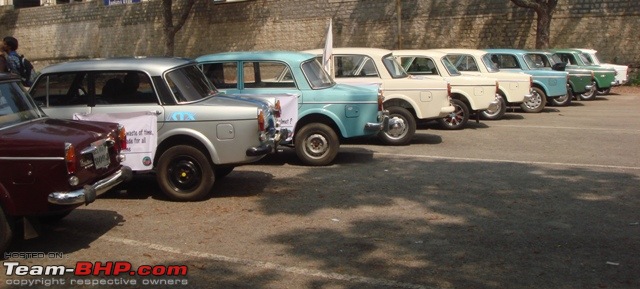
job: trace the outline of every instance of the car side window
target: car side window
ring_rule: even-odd
[[[403,67],[407,67],[407,72],[412,74],[421,75],[438,75],[438,73],[435,64],[432,59],[428,58],[418,57],[400,57],[403,64]],[[404,61],[412,61],[407,65],[405,65]]]
[[[228,88],[237,88],[238,84],[237,77],[238,73],[237,62],[226,62],[224,63],[210,63],[202,65],[203,71],[207,77],[212,83],[217,88],[223,89]]]
[[[451,55],[450,55],[446,57],[455,64],[456,62],[456,66],[457,70],[462,71],[479,71],[478,65],[473,57],[466,55],[461,55],[456,59],[455,57],[451,57]]]
[[[138,104],[159,103],[154,91],[149,77],[143,73],[135,71],[116,71],[114,72],[99,72],[94,75],[96,91],[96,105],[107,104]]]
[[[86,74],[84,73],[65,73],[61,74],[54,74],[43,76],[34,86],[31,91],[31,94],[37,104],[42,107],[70,106],[87,105],[89,104],[88,86]]]
[[[243,80],[245,88],[297,88],[289,67],[285,64],[280,62],[265,61],[263,62],[246,62],[243,66]]]
[[[515,55],[503,54],[496,54],[494,59],[492,56],[492,60],[497,61],[498,67],[502,69],[502,68],[507,69],[521,69],[521,68],[517,60]]]
[[[573,56],[573,55],[567,53],[567,54],[562,53],[560,54],[559,54],[561,61],[566,63],[570,65],[576,65],[577,62],[576,61]]]
[[[335,78],[350,77],[379,77],[374,61],[370,57],[361,55],[345,55],[341,56],[335,56]]]

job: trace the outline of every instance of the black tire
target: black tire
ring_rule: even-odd
[[[311,123],[303,126],[295,135],[294,143],[297,156],[304,164],[314,166],[321,166],[328,165],[336,158],[340,144],[339,139],[335,131],[327,125],[320,123]]]
[[[590,90],[586,92],[581,94],[578,96],[580,100],[584,100],[586,101],[593,100],[596,98],[598,87],[597,89],[597,85],[595,81],[593,81],[592,84],[593,88]]]
[[[567,94],[566,94],[562,96],[553,98],[549,98],[549,103],[554,106],[566,106],[570,105],[572,101],[573,95],[571,88],[569,87],[567,90]]]
[[[494,109],[493,111],[489,110],[484,110],[480,112],[480,115],[482,119],[489,120],[498,120],[502,118],[506,112],[507,105],[505,99],[502,95],[498,95],[497,97],[499,101],[498,102],[498,106],[495,111]]]
[[[12,239],[13,228],[13,224],[10,222],[10,218],[6,216],[1,206],[0,207],[0,254],[4,253],[8,247]]]
[[[541,112],[544,108],[546,104],[547,97],[543,90],[537,87],[533,87],[532,99],[528,101],[523,102],[520,106],[523,111],[529,113],[537,113]]]
[[[215,168],[215,175],[216,179],[220,179],[225,177],[233,171],[234,167],[232,166],[228,167],[219,167]]]
[[[443,118],[437,120],[442,128],[448,130],[456,130],[463,129],[468,122],[470,113],[467,104],[460,100],[456,99],[452,99],[450,103],[454,106],[455,110],[447,116]]]
[[[168,149],[161,155],[156,168],[156,174],[158,183],[161,189],[171,200],[180,201],[197,201],[202,200],[209,195],[215,181],[215,175],[210,162],[203,152],[194,147],[186,145],[178,145]]]
[[[412,113],[406,109],[402,107],[396,106],[391,107],[387,108],[390,119],[395,117],[400,119],[404,122],[405,126],[404,130],[392,131],[388,132],[382,131],[377,135],[385,145],[405,145],[409,144],[415,134],[417,125],[416,120]]]

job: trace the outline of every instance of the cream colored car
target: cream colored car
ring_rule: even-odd
[[[407,72],[412,75],[435,79],[443,79],[451,84],[451,96],[455,111],[448,116],[438,120],[441,126],[445,129],[463,129],[469,119],[471,114],[476,114],[487,109],[495,111],[499,102],[497,99],[497,80],[494,78],[490,78],[482,76],[463,76],[448,59],[446,53],[433,50],[394,50],[393,54]]]
[[[500,71],[492,62],[488,53],[482,50],[468,49],[436,49],[439,51],[446,53],[448,58],[463,75],[482,76],[486,76],[494,78],[498,80],[498,93],[500,102],[498,106],[495,110],[489,109],[481,112],[481,116],[486,119],[500,119],[506,111],[506,106],[520,106],[521,103],[532,98],[532,77],[526,73]]]
[[[402,120],[406,125],[397,129],[390,128],[388,131],[379,133],[380,138],[387,144],[398,145],[408,144],[415,133],[418,119],[423,120],[439,119],[447,116],[455,110],[450,101],[451,86],[445,80],[421,79],[410,76],[398,63],[390,50],[371,48],[333,48],[331,61],[332,65],[331,74],[337,83],[362,84],[380,84],[384,94],[384,108],[388,110],[390,118],[394,118]],[[305,51],[322,57],[322,49]]]

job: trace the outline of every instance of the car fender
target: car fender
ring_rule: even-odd
[[[384,98],[385,108],[387,103],[392,102],[395,100],[401,100],[408,103],[415,112],[418,119],[425,118],[423,114],[418,103],[412,98],[406,95],[399,92],[396,92],[392,90],[385,90],[384,94]]]
[[[211,160],[214,164],[219,164],[220,160],[219,156],[215,147],[211,142],[208,137],[201,133],[200,131],[188,128],[178,127],[162,133],[158,136],[158,148],[162,147],[166,142],[174,137],[190,137],[195,139],[202,144],[207,151]],[[163,150],[157,150],[156,155],[154,159],[157,160]]]
[[[335,125],[338,129],[340,133],[343,137],[348,135],[347,130],[340,118],[332,111],[321,108],[312,108],[310,109],[306,109],[301,113],[299,112],[298,118],[299,116],[298,122],[296,125],[296,131],[299,129],[298,124],[302,123],[306,123],[305,118],[315,115],[321,115],[326,117],[330,119]]]

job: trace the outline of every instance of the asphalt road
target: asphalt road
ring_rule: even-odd
[[[570,107],[548,108],[536,115],[510,111],[504,120],[472,123],[462,131],[437,130],[435,123],[422,124],[411,146],[383,147],[374,139],[355,140],[343,145],[334,166],[316,168],[301,166],[292,150],[237,169],[216,184],[213,198],[198,203],[180,203],[165,201],[151,176],[137,176],[135,181],[76,211],[55,225],[44,225],[42,237],[13,244],[9,252],[59,252],[63,258],[10,258],[3,261],[28,265],[64,265],[71,268],[78,262],[130,261],[133,267],[187,265],[187,276],[159,277],[128,276],[75,277],[71,275],[41,277],[9,276],[0,274],[0,288],[21,288],[41,282],[38,288],[344,288],[640,288],[640,90],[619,95],[615,93],[590,102],[575,102]],[[75,285],[85,280],[121,285]],[[161,279],[164,285],[150,285]]]

